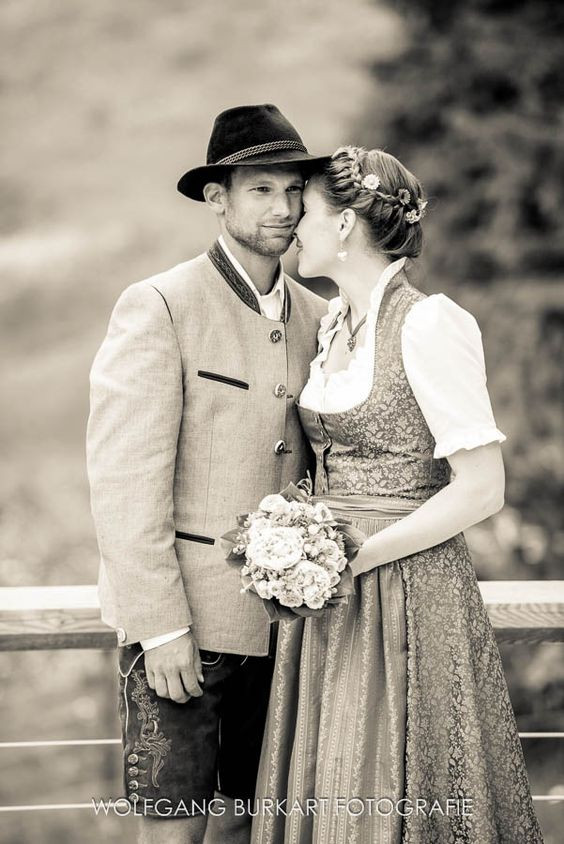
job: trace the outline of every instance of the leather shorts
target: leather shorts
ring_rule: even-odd
[[[119,648],[119,712],[122,730],[125,796],[135,807],[136,813],[158,817],[176,817],[196,814],[212,801],[216,791],[225,797],[253,800],[266,717],[274,660],[272,656],[256,657],[200,650],[204,678],[203,695],[181,703],[160,697],[149,687],[144,666],[144,653],[139,642]]]

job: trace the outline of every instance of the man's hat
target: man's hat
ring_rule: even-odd
[[[199,201],[204,201],[203,188],[209,182],[219,180],[229,167],[249,165],[273,165],[297,163],[306,176],[323,165],[331,156],[316,157],[309,154],[300,136],[291,124],[281,113],[277,107],[270,104],[237,107],[221,112],[215,120],[207,151],[207,164],[187,171],[178,182],[178,190],[187,197]]]

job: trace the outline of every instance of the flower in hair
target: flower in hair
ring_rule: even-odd
[[[380,180],[378,176],[373,173],[369,173],[362,178],[361,184],[364,189],[371,190],[377,190],[380,184]]]
[[[417,202],[418,207],[420,212],[421,212],[421,216],[424,216],[426,207],[427,207],[428,203],[426,200],[418,199]]]
[[[414,209],[409,211],[405,214],[405,218],[408,224],[414,224],[418,222],[421,218],[422,214],[421,210],[416,210]]]
[[[408,205],[411,200],[411,196],[409,190],[402,188],[398,190],[397,198],[402,205]]]

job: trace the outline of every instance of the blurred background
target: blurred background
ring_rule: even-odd
[[[243,103],[275,102],[298,128],[311,152],[326,153],[347,142],[383,147],[398,156],[423,182],[431,199],[425,225],[427,244],[417,275],[425,292],[444,291],[476,316],[483,332],[490,390],[498,424],[506,434],[507,504],[501,513],[468,533],[480,579],[561,579],[564,552],[563,497],[564,205],[563,105],[564,101],[564,6],[543,0],[378,0],[237,0],[177,0],[76,3],[69,0],[6,0],[1,4],[0,99],[2,138],[0,229],[0,367],[2,384],[0,506],[0,582],[8,586],[92,584],[98,565],[84,461],[89,366],[104,335],[111,308],[123,287],[204,251],[215,237],[215,221],[206,209],[175,192],[176,180],[185,169],[203,162],[212,121],[219,110]],[[117,737],[115,655],[94,650],[0,654],[0,741]],[[72,803],[120,795],[119,748],[1,749],[1,805]],[[562,645],[506,645],[501,650],[520,730],[564,730],[564,665]],[[1,814],[0,842],[133,842],[133,819],[102,818],[85,809]],[[533,794],[564,793],[563,740],[524,741]],[[548,844],[561,841],[564,803],[536,804]],[[331,286],[320,280],[313,287],[328,296]],[[295,274],[295,258],[288,254],[285,267]]]

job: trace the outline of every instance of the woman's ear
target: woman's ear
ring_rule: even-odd
[[[219,183],[209,182],[203,187],[203,193],[206,204],[219,216],[224,214],[226,201],[226,192],[224,186]]]
[[[357,216],[354,210],[346,207],[339,216],[339,237],[342,243],[344,242],[351,232],[356,224]]]

